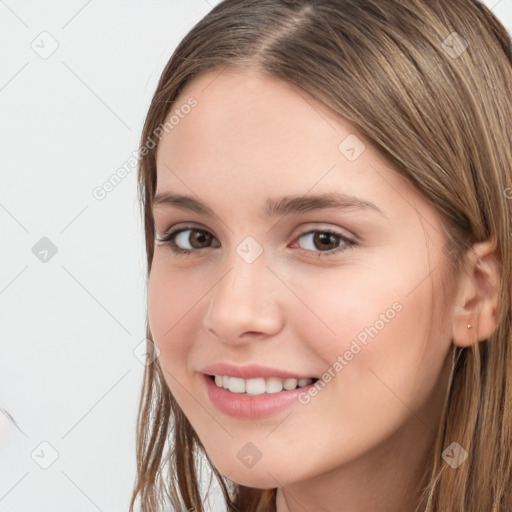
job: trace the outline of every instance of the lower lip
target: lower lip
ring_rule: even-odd
[[[208,375],[202,374],[210,400],[220,411],[230,416],[240,418],[259,418],[271,416],[281,411],[297,401],[298,397],[301,393],[307,392],[315,383],[303,387],[292,390],[284,390],[280,392],[253,396],[249,395],[234,393],[222,387],[218,387],[212,379]]]

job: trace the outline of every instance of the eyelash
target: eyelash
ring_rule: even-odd
[[[305,235],[313,233],[325,233],[339,238],[344,244],[341,246],[335,249],[327,251],[314,251],[303,249],[308,252],[312,252],[317,254],[317,257],[326,257],[333,256],[352,249],[358,246],[359,243],[342,235],[338,232],[327,229],[324,230],[320,229],[310,229],[299,233],[297,236],[298,239]],[[195,252],[202,250],[203,249],[193,249],[191,250],[178,248],[174,240],[174,238],[180,233],[186,231],[197,231],[211,234],[208,231],[197,226],[186,226],[164,234],[161,238],[156,239],[164,245],[169,246],[174,254],[184,256],[188,256]]]

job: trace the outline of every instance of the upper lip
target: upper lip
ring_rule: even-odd
[[[309,375],[302,375],[279,369],[253,364],[241,366],[237,366],[226,363],[215,363],[202,368],[200,372],[209,375],[228,376],[246,379],[255,378],[265,378],[276,377],[284,379],[291,378],[301,379],[302,378],[316,378]]]

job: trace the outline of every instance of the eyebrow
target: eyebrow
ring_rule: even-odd
[[[374,211],[385,217],[386,216],[375,204],[351,195],[332,192],[318,194],[298,196],[286,196],[279,198],[270,198],[267,202],[263,214],[269,217],[281,216],[296,213],[304,213],[312,211],[332,208],[340,210],[353,209],[362,209],[370,211]],[[153,207],[165,206],[174,207],[181,209],[194,212],[198,214],[215,216],[213,210],[207,205],[194,197],[166,192],[156,194],[154,198]]]

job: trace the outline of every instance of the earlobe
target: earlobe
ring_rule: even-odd
[[[474,244],[466,254],[464,270],[459,279],[459,288],[454,309],[452,336],[454,344],[461,347],[468,347],[478,342],[489,338],[497,328],[498,295],[501,275],[501,268],[496,252],[496,242],[487,241]]]

